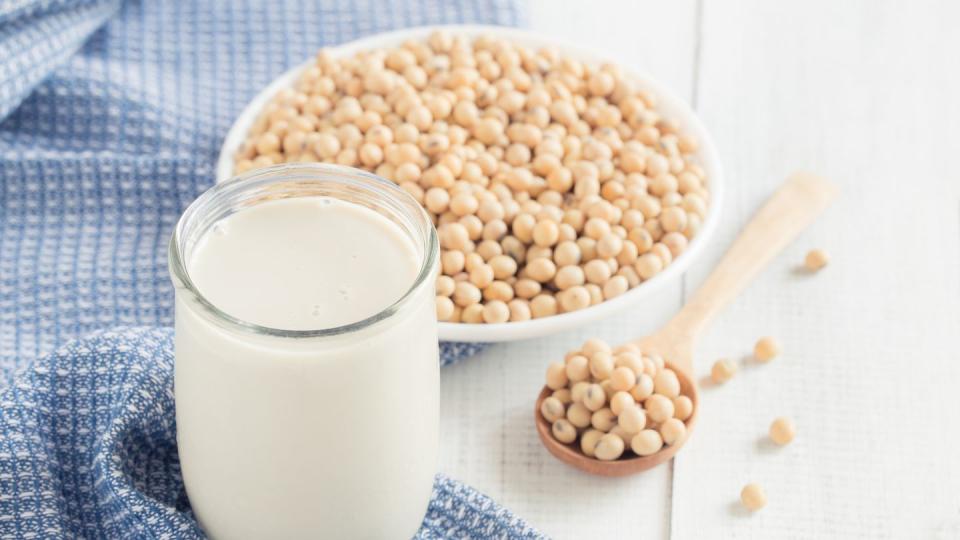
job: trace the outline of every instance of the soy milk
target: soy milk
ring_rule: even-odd
[[[368,208],[327,197],[305,197],[264,202],[217,222],[198,242],[188,263],[188,271],[202,294],[217,307],[236,318],[262,326],[290,330],[310,330],[332,328],[356,322],[380,312],[402,297],[413,284],[419,269],[419,258],[411,240],[385,217]]]
[[[179,454],[189,500],[205,532],[216,538],[410,538],[420,525],[430,496],[437,458],[438,398],[438,358],[433,279],[412,291],[426,255],[400,226],[380,213],[360,205],[329,197],[308,196],[259,202],[215,222],[196,241],[183,261],[195,289],[222,314],[212,316],[192,297],[178,289],[176,311],[175,389]],[[329,330],[324,336],[304,337],[306,331]],[[223,323],[231,318],[243,323]],[[244,323],[262,328],[246,329]]]

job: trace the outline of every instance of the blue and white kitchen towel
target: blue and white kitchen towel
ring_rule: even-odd
[[[230,1],[0,0],[0,538],[187,538],[200,536],[183,491],[176,454],[172,391],[172,290],[166,268],[166,242],[180,212],[213,182],[213,164],[223,134],[248,100],[274,77],[313,54],[318,47],[404,26],[466,22],[513,25],[523,17],[511,0]],[[419,538],[541,538],[527,524],[475,491],[441,475]],[[444,364],[477,352],[473,346],[443,344]]]

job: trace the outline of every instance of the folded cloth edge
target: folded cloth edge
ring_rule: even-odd
[[[119,10],[120,0],[79,1],[51,0],[42,0],[33,2],[24,2],[0,11],[0,67],[0,121],[18,106],[48,75],[80,49],[89,37],[105,23]]]

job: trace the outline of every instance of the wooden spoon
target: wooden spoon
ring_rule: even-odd
[[[772,258],[814,220],[837,195],[837,187],[826,180],[808,173],[799,172],[792,175],[772,196],[744,229],[715,269],[679,313],[657,332],[634,342],[646,354],[659,354],[677,374],[683,395],[689,396],[694,406],[692,415],[686,421],[688,438],[695,424],[699,410],[699,391],[693,373],[693,353],[698,337],[712,318],[736,296]],[[614,461],[601,461],[582,454],[578,442],[568,445],[553,439],[550,423],[540,414],[540,403],[553,392],[545,386],[537,399],[535,411],[537,431],[549,452],[562,461],[589,473],[606,476],[624,476],[640,472],[672,459],[686,439],[675,443],[650,456],[638,457],[627,451],[628,456]]]

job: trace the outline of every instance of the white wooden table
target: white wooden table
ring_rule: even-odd
[[[492,347],[481,356],[442,370],[442,470],[484,491],[554,538],[853,538],[960,538],[960,164],[960,3],[814,0],[604,1],[564,2],[541,0],[531,4],[531,28],[606,52],[610,58],[653,75],[691,102],[715,137],[725,166],[728,188],[721,227],[710,250],[686,276],[645,307],[569,335]],[[770,365],[745,369],[725,387],[704,391],[701,418],[694,436],[673,463],[627,479],[593,478],[555,461],[541,446],[532,425],[532,405],[547,363],[594,334],[616,343],[652,330],[674,312],[706,275],[749,216],[789,172],[803,167],[830,177],[843,187],[840,201],[776,261],[715,324],[698,349],[697,370],[704,375],[715,358],[746,356],[757,337],[769,334],[780,338],[786,352]],[[800,433],[792,446],[774,450],[763,442],[769,422],[778,414],[794,417]],[[750,480],[764,485],[769,506],[752,517],[738,508],[739,488]],[[832,263],[815,278],[793,272],[807,250],[821,246],[832,255]]]

